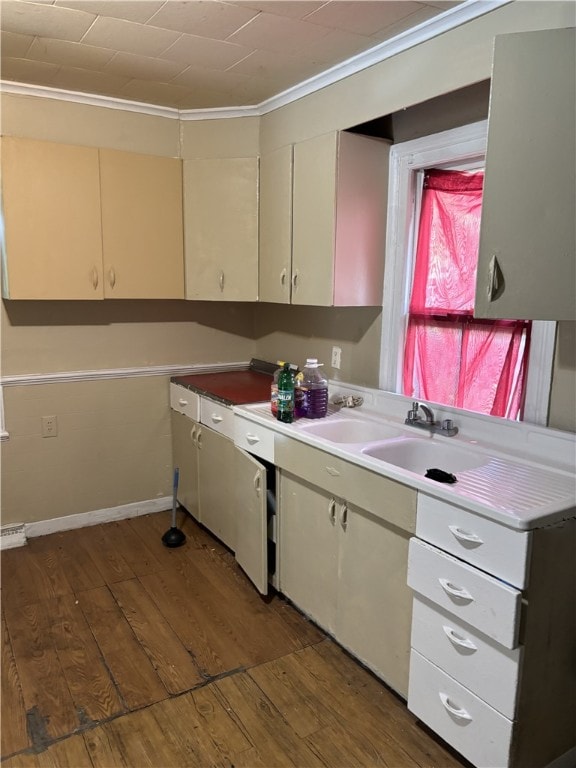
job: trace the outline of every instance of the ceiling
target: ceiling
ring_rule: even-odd
[[[291,0],[237,0],[233,2],[209,0],[0,0],[1,60],[1,80],[109,97],[182,110],[197,110],[256,106],[319,74],[451,10],[462,2],[370,0]]]

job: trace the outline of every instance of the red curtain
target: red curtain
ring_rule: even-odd
[[[529,344],[530,323],[526,321],[486,321],[473,318],[483,180],[483,172],[470,172],[430,170],[425,175],[404,358],[403,391],[408,396],[516,420],[521,410]]]

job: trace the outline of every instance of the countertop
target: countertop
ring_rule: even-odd
[[[194,374],[172,377],[171,382],[182,386],[201,395],[207,396],[225,405],[230,406],[261,402],[269,400],[272,378],[270,374],[253,370],[231,371],[226,372]]]

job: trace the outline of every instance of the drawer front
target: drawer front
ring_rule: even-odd
[[[475,765],[484,768],[504,768],[508,765],[513,723],[458,683],[416,652],[411,651],[408,708],[419,718]]]
[[[243,417],[236,415],[234,417],[234,441],[236,445],[246,451],[270,462],[274,464],[274,432]]]
[[[512,649],[518,645],[521,603],[521,593],[508,585],[413,537],[409,546],[408,584],[414,590],[453,615],[459,620],[471,625],[506,647]]]
[[[232,439],[234,438],[234,414],[231,408],[216,402],[206,397],[201,397],[200,408],[200,419],[201,423],[209,427],[215,431]]]
[[[416,491],[399,483],[319,449],[312,447],[292,438],[282,435],[276,435],[275,446],[275,462],[277,466],[341,499],[345,500],[410,533],[415,532],[416,514]]]
[[[200,396],[196,393],[180,385],[170,383],[170,407],[174,410],[191,418],[196,421],[200,421]]]
[[[521,648],[507,649],[459,622],[451,615],[433,607],[427,602],[415,597],[413,603],[411,644],[413,648],[509,719],[514,719]]]
[[[418,496],[416,536],[447,551],[521,589],[525,588],[531,536],[529,532],[513,530],[435,498],[420,493]]]

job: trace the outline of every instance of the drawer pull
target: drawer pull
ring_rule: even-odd
[[[247,442],[251,444],[255,444],[259,442],[260,438],[255,434],[251,433],[246,433],[246,438]]]
[[[453,584],[449,581],[447,579],[439,578],[439,582],[443,589],[451,596],[455,598],[467,601],[473,601],[474,599],[472,595],[465,589]]]
[[[439,691],[439,696],[443,705],[450,714],[459,719],[471,722],[472,718],[468,712],[464,709],[453,704],[445,693]]]
[[[334,525],[336,520],[336,502],[334,498],[331,498],[328,509],[329,509],[329,516],[331,524]]]
[[[195,442],[196,430],[196,426],[193,426],[190,431],[190,437],[193,444]]]
[[[460,542],[464,542],[468,544],[480,545],[484,543],[482,539],[477,535],[471,532],[466,531],[462,529],[455,525],[449,525],[448,527],[451,532]]]
[[[257,472],[254,478],[253,482],[255,491],[257,496],[260,496],[261,490],[261,481],[260,474],[261,473]]]
[[[217,424],[223,421],[223,417],[213,413],[211,416],[212,421]]]
[[[336,477],[340,476],[340,471],[339,471],[335,468],[330,466],[326,466],[326,471],[332,476]]]
[[[348,512],[347,505],[343,504],[341,508],[340,521],[341,527],[345,530],[346,530],[348,521]]]
[[[462,636],[457,633],[450,627],[446,625],[443,625],[443,629],[445,633],[448,638],[454,645],[467,649],[471,651],[476,651],[477,649],[476,645],[468,638]]]
[[[188,401],[182,398],[181,397],[178,401],[178,404],[181,406],[186,406],[188,405]]]

